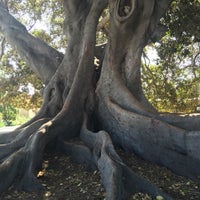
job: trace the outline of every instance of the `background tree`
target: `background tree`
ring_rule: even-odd
[[[0,149],[0,174],[1,178],[0,185],[0,191],[7,189],[14,181],[18,180],[17,188],[30,191],[42,188],[36,177],[37,170],[41,162],[43,153],[48,144],[52,143],[66,153],[93,169],[98,168],[101,174],[103,184],[106,190],[106,199],[127,199],[132,193],[140,191],[148,193],[154,197],[160,194],[166,199],[172,199],[169,196],[155,186],[133,172],[122,161],[114,149],[114,145],[128,151],[134,151],[143,158],[167,167],[179,174],[187,176],[199,182],[200,147],[199,122],[199,116],[184,116],[164,114],[159,114],[146,98],[142,89],[141,75],[140,70],[142,53],[144,48],[158,31],[160,27],[159,22],[171,2],[167,0],[138,1],[134,0],[109,0],[81,1],[67,0],[63,2],[65,21],[64,19],[65,34],[67,41],[66,51],[64,55],[43,41],[30,34],[22,24],[10,15],[1,0],[0,7],[0,30],[6,39],[17,51],[29,66],[41,80],[45,86],[43,97],[43,103],[39,112],[34,118],[11,133],[4,133],[0,135],[1,144]],[[108,44],[96,47],[96,32],[101,15],[108,7],[110,16],[108,34]],[[98,70],[94,65],[94,57],[100,60]],[[38,4],[41,9],[44,4]],[[29,2],[35,4],[34,0]]]
[[[0,111],[2,114],[2,118],[5,124],[7,125],[11,125],[13,120],[14,120],[16,119],[17,111],[15,108],[9,105],[5,106],[6,105],[0,105]]]
[[[154,106],[161,111],[166,112],[166,111],[175,112],[194,112],[196,107],[200,104],[199,98],[200,92],[199,88],[200,70],[199,65],[200,63],[199,56],[200,48],[199,43],[200,39],[199,24],[200,16],[197,14],[200,9],[199,1],[194,0],[190,1],[174,1],[171,5],[165,16],[161,20],[162,25],[166,27],[166,35],[158,42],[155,36],[152,41],[156,42],[153,46],[156,50],[158,54],[157,62],[148,67],[148,59],[143,68],[143,81],[145,94]]]

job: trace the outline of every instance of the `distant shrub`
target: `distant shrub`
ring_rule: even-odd
[[[0,105],[0,111],[3,123],[7,126],[13,125],[12,124],[12,120],[13,122],[16,118],[17,114],[17,109],[10,105]]]

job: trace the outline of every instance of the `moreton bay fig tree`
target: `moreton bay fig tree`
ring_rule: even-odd
[[[128,199],[131,194],[138,192],[149,193],[152,197],[161,196],[167,199],[174,199],[154,185],[138,175],[127,166],[123,162],[116,152],[114,147],[120,148],[125,151],[134,152],[143,158],[168,168],[174,172],[200,182],[200,118],[196,116],[168,114],[160,114],[146,99],[141,86],[141,56],[144,48],[158,28],[160,20],[170,5],[171,0],[64,0],[62,5],[64,9],[65,16],[64,25],[65,29],[64,33],[67,39],[66,51],[64,55],[41,40],[31,35],[24,26],[11,15],[2,1],[0,1],[0,31],[7,40],[31,68],[36,75],[41,79],[45,86],[43,94],[43,103],[40,110],[34,118],[12,132],[0,134],[0,193],[15,183],[18,189],[29,191],[38,190],[42,188],[37,178],[37,169],[41,165],[43,153],[51,143],[51,148],[58,148],[78,161],[85,164],[91,169],[99,169],[106,192],[106,200]],[[109,16],[108,43],[100,46],[96,45],[96,30],[102,13],[105,9],[109,9]],[[98,70],[94,65],[94,57],[99,60]]]

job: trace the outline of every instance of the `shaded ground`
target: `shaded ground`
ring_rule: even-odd
[[[69,158],[64,155],[56,154],[53,155],[47,154],[44,159],[43,168],[38,175],[40,176],[39,179],[44,187],[44,191],[36,193],[19,192],[11,188],[8,191],[1,195],[1,200],[6,200],[8,199],[13,200],[17,199],[30,200],[38,200],[42,199],[49,200],[61,200],[92,199],[101,199],[104,195],[104,191],[100,183],[100,177],[98,171],[92,172],[86,172],[83,166],[76,164],[71,162]]]
[[[44,158],[43,168],[38,175],[41,182],[44,187],[44,191],[36,193],[31,193],[19,192],[11,188],[0,196],[0,200],[69,200],[101,200],[105,199],[105,192],[101,184],[100,177],[99,173],[97,171],[91,172],[86,172],[83,166],[74,163],[70,161],[69,157],[67,157],[58,153],[57,154],[53,154],[47,153]],[[119,150],[118,152],[122,157],[123,160],[137,173],[142,175],[148,179],[153,182],[171,195],[174,199],[179,200],[200,200],[200,187],[197,183],[193,182],[189,179],[179,176],[175,175],[165,168],[159,167],[141,159],[134,155],[126,154]],[[130,198],[132,199],[145,200],[151,200],[150,196],[143,194],[137,194]]]

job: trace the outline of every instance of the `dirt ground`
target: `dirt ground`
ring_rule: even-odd
[[[38,177],[40,181],[44,187],[44,191],[38,192],[28,193],[14,190],[12,187],[6,192],[0,195],[0,200],[68,200],[105,200],[105,191],[101,184],[100,175],[98,171],[90,172],[86,172],[83,166],[73,163],[70,158],[57,152],[57,154],[47,153],[44,158],[43,169],[39,172]],[[172,196],[176,200],[200,200],[200,185],[184,177],[175,175],[165,168],[156,165],[145,161],[133,154],[126,154],[120,150],[118,152],[127,165],[133,169],[136,172],[152,182],[161,188],[166,192]],[[145,194],[137,193],[130,198],[133,200],[151,200],[152,198]]]

